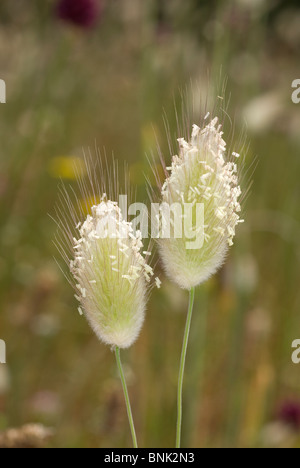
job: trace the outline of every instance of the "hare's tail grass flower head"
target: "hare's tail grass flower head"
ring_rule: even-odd
[[[115,165],[110,175],[110,181],[108,186],[96,177],[94,164],[86,158],[86,164],[87,182],[80,178],[78,182],[81,198],[75,197],[75,204],[71,197],[74,190],[69,190],[63,185],[61,189],[61,203],[57,210],[58,223],[61,234],[56,243],[70,270],[69,280],[75,289],[75,297],[80,303],[78,309],[80,314],[85,316],[99,339],[113,348],[127,348],[132,345],[137,338],[143,324],[147,300],[149,285],[154,274],[152,269],[143,255],[143,242],[141,232],[133,230],[132,224],[124,219],[121,210],[116,201],[112,201],[106,193],[107,189],[112,193],[112,198],[117,196],[118,184],[115,180],[119,175]],[[99,173],[103,175],[104,169],[100,169]],[[96,166],[102,165],[97,161]]]
[[[219,107],[223,115],[227,115],[222,96],[219,96],[214,113],[206,112],[200,126],[195,124],[194,116],[199,111],[194,107],[195,101],[187,105],[188,100],[182,99],[183,122],[182,126],[176,109],[176,120],[179,131],[176,136],[180,151],[172,157],[172,163],[168,168],[160,151],[161,161],[165,175],[163,182],[155,166],[153,171],[159,188],[160,211],[157,215],[159,228],[157,237],[162,261],[167,275],[182,288],[189,290],[189,304],[182,347],[178,381],[177,404],[176,449],[181,447],[183,378],[195,295],[195,287],[205,281],[218,270],[225,260],[228,250],[233,243],[237,224],[244,222],[240,217],[241,210],[240,199],[242,193],[239,182],[237,161],[241,150],[228,151],[224,138],[223,126],[220,122],[217,111]],[[169,135],[169,148],[173,155],[172,140]],[[170,127],[166,120],[166,129],[170,136]],[[243,148],[243,142],[239,140],[239,147]],[[169,229],[164,231],[164,225],[168,225]],[[207,110],[208,100],[204,106]]]
[[[202,283],[215,273],[225,260],[226,254],[233,242],[237,225],[243,221],[240,217],[241,206],[239,200],[241,193],[238,178],[237,160],[240,155],[236,152],[231,152],[230,157],[226,161],[226,143],[223,138],[222,126],[217,117],[210,119],[210,114],[207,114],[202,128],[194,124],[190,130],[191,134],[189,141],[179,137],[179,154],[172,157],[171,167],[166,168],[169,172],[161,189],[161,200],[169,206],[190,204],[194,207],[201,203],[204,210],[204,221],[201,225],[197,225],[197,217],[192,216],[192,231],[196,233],[201,231],[203,235],[203,242],[200,248],[187,248],[187,242],[191,239],[185,236],[185,232],[181,225],[176,227],[183,229],[183,236],[179,238],[172,237],[159,239],[159,244],[162,261],[168,276],[182,288],[190,289]],[[183,224],[183,220],[179,217],[174,217],[175,230],[177,223]]]
[[[131,223],[124,221],[120,209],[116,203],[106,199],[104,194],[100,203],[91,208],[91,213],[79,228],[79,236],[74,241],[74,259],[70,265],[72,273],[77,282],[77,296],[81,304],[81,309],[85,314],[91,326],[99,338],[107,344],[124,348],[131,346],[138,336],[143,323],[146,304],[147,280],[150,280],[149,269],[141,252],[143,245],[140,232],[134,233]]]
[[[110,346],[114,350],[122,384],[134,448],[138,446],[127,387],[120,356],[120,348],[129,348],[137,338],[143,324],[149,286],[154,275],[152,268],[147,262],[150,252],[144,249],[141,231],[134,231],[132,223],[126,220],[117,201],[120,195],[128,195],[126,188],[122,194],[119,187],[119,174],[117,165],[112,162],[112,170],[108,170],[107,161],[104,166],[98,154],[97,158],[85,157],[86,178],[78,174],[79,197],[71,186],[68,190],[63,184],[60,191],[60,200],[56,213],[60,233],[55,241],[69,269],[69,280],[75,289],[75,296],[80,304],[78,309],[80,314],[85,316],[99,339]],[[104,173],[108,179],[106,183]]]

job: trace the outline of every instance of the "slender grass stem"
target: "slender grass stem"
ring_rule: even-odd
[[[176,448],[180,448],[181,442],[182,413],[182,397],[183,381],[185,365],[187,348],[190,330],[193,308],[194,304],[195,292],[195,288],[190,289],[189,305],[185,328],[184,336],[181,355],[179,374],[178,381],[177,407],[177,415],[176,438]]]
[[[123,389],[125,400],[127,411],[128,418],[131,432],[133,444],[134,448],[138,448],[137,440],[132,413],[129,396],[126,382],[122,365],[120,357],[120,350],[117,346],[115,349],[115,354],[118,368]]]

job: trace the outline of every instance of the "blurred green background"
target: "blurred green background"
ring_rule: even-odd
[[[299,77],[300,10],[298,1],[278,0],[102,0],[100,13],[92,28],[79,27],[57,18],[54,0],[16,1],[0,0],[0,77],[7,83],[7,104],[0,104],[0,337],[7,343],[7,365],[0,365],[0,431],[34,422],[53,428],[54,434],[47,444],[51,447],[123,447],[131,445],[125,406],[113,354],[97,340],[85,321],[78,314],[73,292],[53,259],[56,253],[53,241],[56,229],[48,214],[54,214],[60,176],[67,183],[74,183],[73,161],[82,156],[84,148],[104,147],[119,160],[128,162],[132,186],[137,186],[140,199],[147,197],[143,173],[151,175],[146,155],[156,151],[156,134],[168,159],[162,114],[172,115],[174,97],[192,79],[204,95],[222,76],[228,77],[227,92],[230,96],[229,113],[235,117],[238,132],[246,122],[250,148],[246,164],[259,157],[245,209],[246,223],[240,228],[226,265],[219,274],[198,289],[187,362],[184,392],[183,447],[300,447],[300,368],[291,361],[291,342],[300,337],[299,239],[300,235],[299,197],[300,143],[300,105],[291,103],[292,81]],[[144,327],[137,344],[123,354],[140,447],[173,447],[175,438],[177,372],[188,298],[186,293],[167,281],[158,267],[164,286],[152,294]]]

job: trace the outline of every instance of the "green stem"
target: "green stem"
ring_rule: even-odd
[[[130,426],[133,443],[134,448],[138,448],[137,440],[136,435],[133,419],[132,413],[128,391],[125,378],[121,361],[120,356],[120,351],[119,347],[115,347],[115,354],[118,368],[123,389],[126,405],[129,423]]]
[[[176,438],[176,448],[180,448],[181,440],[182,415],[182,397],[183,381],[185,365],[186,355],[189,336],[192,316],[195,294],[195,288],[190,289],[189,301],[189,305],[187,317],[186,322],[183,342],[181,355],[179,375],[178,382],[177,409],[177,415]]]

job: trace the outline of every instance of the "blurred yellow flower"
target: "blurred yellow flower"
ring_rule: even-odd
[[[55,157],[50,160],[48,166],[48,171],[51,176],[55,178],[60,178],[64,179],[75,180],[85,175],[86,173],[86,166],[84,160],[78,157],[66,156],[61,156],[59,157]]]

